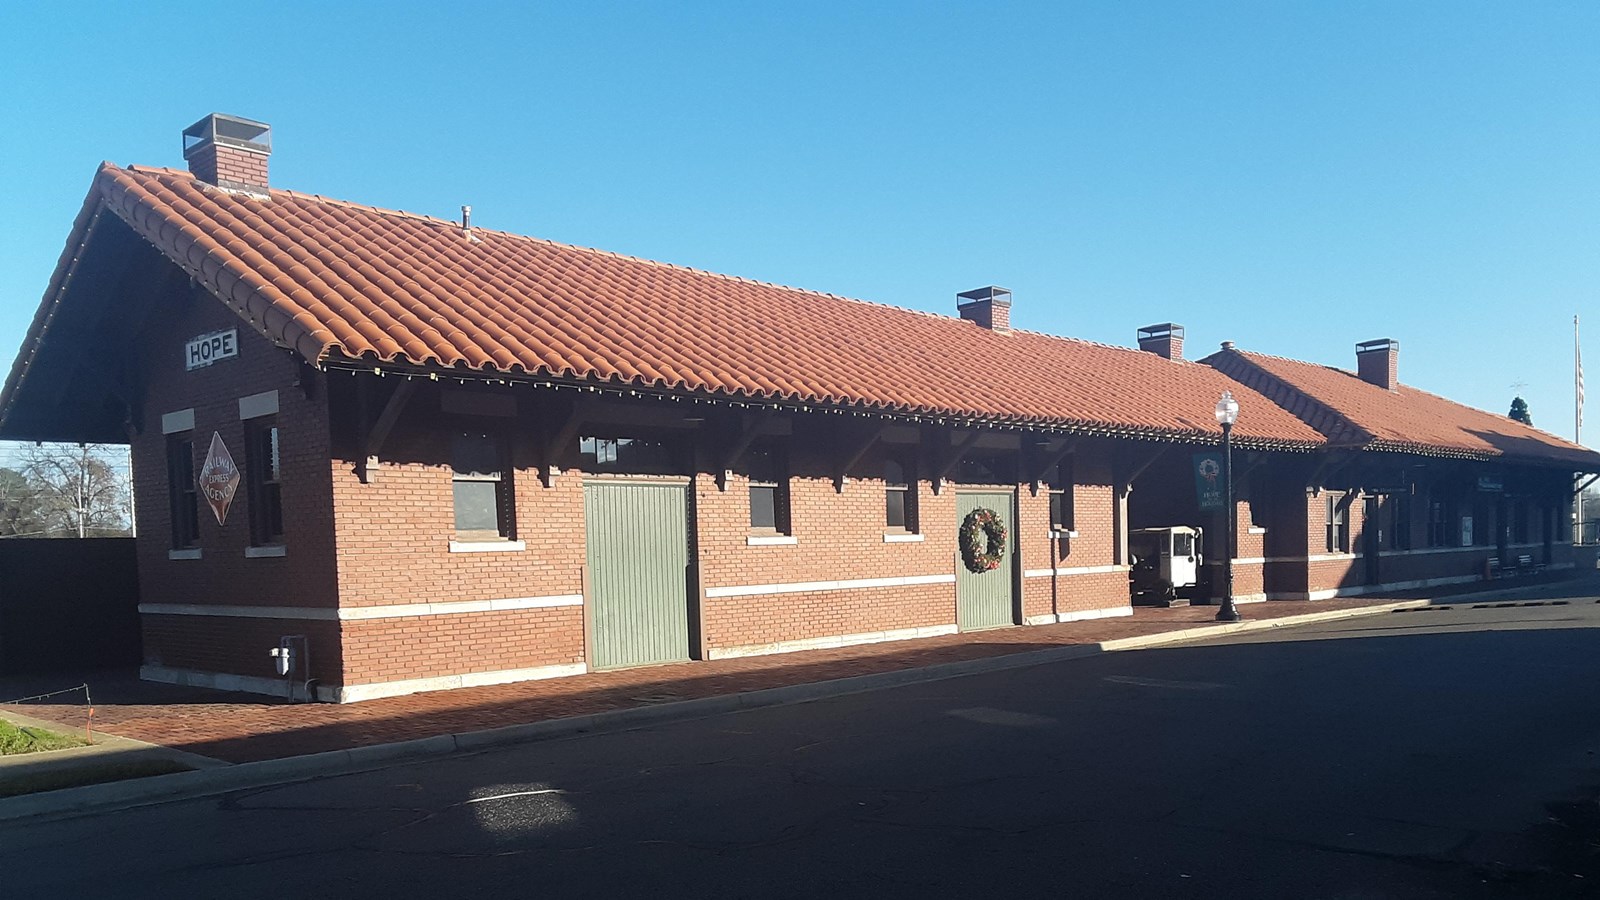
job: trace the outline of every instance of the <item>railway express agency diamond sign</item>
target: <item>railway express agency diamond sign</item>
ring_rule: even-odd
[[[214,432],[207,455],[197,477],[197,486],[216,517],[219,526],[224,524],[231,504],[241,480],[241,475],[219,433]]]

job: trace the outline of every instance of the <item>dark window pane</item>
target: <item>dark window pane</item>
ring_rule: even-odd
[[[493,481],[455,481],[454,488],[455,531],[460,532],[485,532],[498,534],[500,530],[498,506],[498,487]]]
[[[194,546],[198,539],[198,491],[195,478],[193,442],[186,439],[172,439],[168,444],[169,504],[173,546],[180,549]]]
[[[265,493],[266,507],[265,524],[267,533],[265,537],[269,540],[281,540],[283,533],[281,498],[280,487],[276,484],[268,485]]]
[[[1051,527],[1057,529],[1064,528],[1065,524],[1062,516],[1063,504],[1063,495],[1059,492],[1052,491],[1049,495],[1049,509],[1050,523]]]
[[[906,490],[890,488],[886,493],[886,524],[890,527],[907,528],[906,508]]]
[[[754,485],[749,488],[750,508],[750,527],[762,529],[777,529],[777,488],[773,486],[762,486]]]
[[[279,432],[277,426],[258,420],[254,420],[246,424],[246,491],[252,545],[259,546],[281,543],[283,534],[279,478]]]

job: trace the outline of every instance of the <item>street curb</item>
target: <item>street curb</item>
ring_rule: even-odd
[[[0,823],[33,817],[59,818],[195,798],[381,768],[398,763],[591,732],[624,730],[656,723],[702,718],[728,712],[788,705],[894,687],[1060,662],[1112,652],[1136,650],[1221,636],[1374,615],[1435,605],[1437,600],[1421,599],[1269,619],[1210,625],[1089,644],[1079,644],[756,690],[411,740],[94,785],[0,799]],[[1473,600],[1508,591],[1472,595]]]
[[[227,762],[152,743],[105,732],[93,732],[93,743],[87,746],[40,754],[29,754],[0,758],[0,780],[15,769],[36,770],[72,767],[77,762],[121,753],[136,752],[148,758],[170,760],[193,769],[204,769],[230,766]],[[18,726],[39,728],[76,736],[79,728],[34,717],[22,712],[15,707],[8,706],[0,709],[0,717]]]

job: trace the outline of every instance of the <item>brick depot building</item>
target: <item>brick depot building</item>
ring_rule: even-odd
[[[1198,504],[1195,459],[1221,439],[1212,411],[1224,390],[1236,397],[1237,597],[1297,599],[1478,580],[1494,566],[1571,566],[1570,512],[1575,472],[1600,472],[1600,455],[1550,434],[1399,384],[1395,342],[1362,344],[1355,372],[1235,350],[1185,361],[1179,326],[1144,328],[1136,350],[1010,329],[1010,294],[994,288],[962,294],[951,318],[714,274],[268,187],[266,126],[214,115],[185,132],[190,170],[101,167],[0,399],[0,439],[131,443],[146,679],[283,694],[269,651],[288,643],[293,689],[340,701],[672,661],[775,652],[1131,614],[1129,532],[1143,527],[1200,525],[1214,567],[1226,518]],[[999,567],[974,573],[958,552],[958,526],[977,509],[995,510],[1008,532]]]

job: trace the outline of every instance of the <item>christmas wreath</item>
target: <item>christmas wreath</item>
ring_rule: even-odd
[[[968,514],[961,524],[958,537],[960,552],[965,565],[971,572],[980,573],[991,571],[999,567],[1006,547],[1007,531],[997,512],[991,509],[979,508]]]

